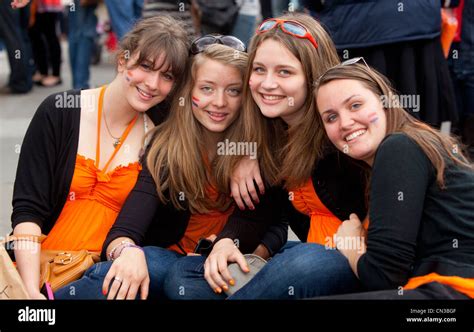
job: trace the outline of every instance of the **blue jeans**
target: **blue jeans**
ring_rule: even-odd
[[[248,46],[249,42],[255,31],[256,25],[256,16],[245,15],[239,14],[237,18],[233,28],[231,34],[236,37],[242,41]]]
[[[265,266],[248,284],[232,295],[228,299],[297,299],[328,295],[348,293],[362,291],[361,284],[352,271],[345,257],[339,252],[335,250],[328,250],[320,245],[310,243],[288,242]],[[164,288],[165,294],[172,299],[224,299],[225,295],[214,293],[204,278],[204,257],[185,257],[171,267],[166,278]],[[177,291],[182,290],[183,296]]]
[[[56,299],[107,299],[102,293],[102,287],[106,276],[113,262],[108,261],[98,263],[86,271],[82,278],[56,291],[54,295]],[[144,250],[148,268],[150,280],[148,299],[158,298],[163,299],[163,283],[167,272],[170,266],[178,260],[182,255],[166,249],[158,247],[145,247]]]
[[[91,6],[83,7],[79,5],[79,0],[75,0],[75,11],[68,11],[69,19],[69,35],[68,33],[70,65],[72,73],[73,87],[75,89],[85,89],[89,88],[90,69],[89,69],[92,49],[96,35],[97,18],[94,12],[97,6]]]
[[[113,30],[116,34],[119,40],[121,40],[125,34],[131,30],[136,21],[142,17],[142,12],[144,0],[105,0],[111,23]]]

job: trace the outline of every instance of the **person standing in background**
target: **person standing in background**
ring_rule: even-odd
[[[16,2],[0,1],[0,39],[3,39],[8,56],[11,71],[8,84],[1,89],[1,94],[18,93],[25,93],[30,91],[32,87],[32,70],[30,70],[31,47],[27,31],[28,26],[30,9],[27,2],[20,10],[14,10]]]
[[[34,0],[31,4],[32,7],[29,33],[37,71],[33,77],[33,82],[46,87],[50,87],[58,85],[62,83],[60,72],[61,60],[61,49],[57,30],[57,26],[63,7],[60,0]]]
[[[144,18],[165,14],[169,15],[181,23],[188,34],[188,38],[190,41],[195,39],[200,31],[199,22],[199,18],[195,9],[197,5],[196,0],[147,0],[144,4],[142,14]]]
[[[89,84],[90,73],[89,69],[91,53],[96,35],[97,17],[95,13],[99,0],[74,0],[74,10],[68,10],[69,28],[68,34],[69,48],[69,57],[72,74],[72,85],[74,89],[89,89]]]
[[[456,7],[460,1],[421,0],[401,1],[397,0],[357,1],[320,0],[311,2],[310,11],[330,32],[342,61],[356,57],[364,57],[368,63],[390,79],[394,84],[396,89],[405,102],[402,106],[414,116],[434,126],[439,126],[444,121],[450,121],[455,127],[459,120],[453,84],[440,42],[441,26],[441,7]],[[308,0],[303,4],[308,7]]]
[[[232,30],[231,35],[235,36],[241,40],[247,45],[253,34],[255,30],[257,18],[261,16],[260,2],[256,0],[237,0],[237,2],[240,7],[239,13],[236,21]]]
[[[469,1],[461,0],[460,7],[456,9],[459,13],[461,24],[459,31],[460,33],[460,39],[454,43],[450,55],[450,63],[459,104],[458,105],[461,111],[461,123],[460,127],[463,143],[467,145],[470,156],[474,159],[474,1]]]
[[[105,2],[109,15],[111,22],[112,28],[116,34],[118,39],[121,40],[126,33],[131,30],[135,22],[142,17],[142,12],[144,4],[144,0],[105,0]]]

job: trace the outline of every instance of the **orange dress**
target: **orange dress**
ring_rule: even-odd
[[[233,205],[223,212],[217,210],[209,212],[205,214],[192,214],[188,223],[184,236],[178,243],[167,248],[177,252],[183,254],[183,249],[186,253],[192,253],[194,250],[200,238],[206,238],[213,234],[218,235],[222,230],[227,222],[228,218],[233,211],[234,207]],[[210,187],[207,192],[211,198],[215,200],[217,199],[217,193],[214,187]]]
[[[333,214],[328,210],[320,200],[315,191],[311,177],[305,185],[295,190],[291,190],[294,194],[292,202],[293,206],[300,212],[309,216],[310,216],[310,227],[307,238],[307,242],[315,243],[331,247],[334,247],[333,242],[333,236],[337,231],[342,222]]]
[[[112,155],[102,170],[98,168],[100,161],[100,126],[102,111],[102,104],[105,87],[100,92],[98,112],[98,130],[96,148],[96,161],[88,159],[81,155],[77,155],[73,177],[68,198],[54,226],[42,244],[42,249],[61,250],[77,250],[86,249],[92,251],[101,251],[103,243],[129,193],[135,185],[141,166],[138,161],[125,166],[119,166],[107,173],[107,168],[127,137],[136,122],[138,115],[133,119],[124,132]]]

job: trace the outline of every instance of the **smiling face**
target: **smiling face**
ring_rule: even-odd
[[[242,76],[239,70],[235,67],[231,65],[227,65],[217,61],[209,59],[204,59],[202,63],[198,65],[196,72],[195,83],[192,90],[192,108],[194,116],[204,128],[213,133],[220,133],[226,130],[236,118],[240,109],[242,98],[241,94],[242,88]]]
[[[140,112],[144,112],[163,101],[168,95],[173,87],[175,80],[171,71],[169,64],[164,61],[164,54],[160,55],[154,62],[151,59],[140,64],[136,67],[132,66],[138,58],[138,54],[135,54],[132,58],[125,63],[123,62],[118,64],[118,74],[121,80],[124,93],[126,99],[133,109]]]
[[[280,117],[291,126],[299,120],[303,113],[302,107],[306,101],[307,95],[306,77],[305,77],[301,62],[281,43],[272,39],[267,39],[259,45],[254,59],[252,65],[252,72],[250,77],[249,84],[253,98],[263,115],[270,118],[275,118]]]
[[[317,94],[317,106],[329,140],[340,150],[355,159],[365,161],[367,164],[372,165],[376,150],[386,135],[386,115],[380,98],[360,82],[356,80],[341,79],[339,80],[334,80],[320,87]]]

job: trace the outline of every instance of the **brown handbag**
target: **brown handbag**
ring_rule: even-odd
[[[100,252],[93,252],[85,250],[74,251],[54,250],[41,250],[40,257],[40,281],[39,290],[43,287],[46,282],[50,283],[52,290],[54,291],[82,277],[85,271],[96,263],[100,261]],[[9,237],[0,244],[17,240],[25,240],[40,243],[47,237],[44,235],[39,236],[35,235],[22,234]],[[3,247],[6,257],[12,261]],[[3,256],[2,252],[2,260],[6,260]],[[21,277],[18,275],[22,285]],[[18,273],[15,267],[16,275]],[[3,290],[0,287],[0,292]]]
[[[41,266],[40,283],[40,290],[46,282],[50,283],[52,290],[55,291],[64,286],[82,277],[85,271],[91,267],[96,263],[100,261],[100,254],[97,252],[91,252],[87,250],[72,251],[52,250],[42,250],[40,261]]]

